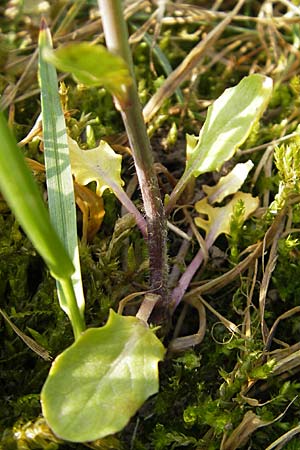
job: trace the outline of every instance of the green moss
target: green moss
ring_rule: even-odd
[[[279,245],[278,262],[275,269],[273,279],[274,284],[279,294],[279,298],[286,303],[288,302],[291,306],[297,306],[300,293],[300,282],[299,277],[300,273],[299,252],[299,244],[298,239],[292,239],[292,237],[288,237],[288,238],[281,240]]]
[[[274,355],[265,357],[259,314],[259,299],[260,285],[265,269],[259,260],[255,278],[253,266],[219,291],[204,297],[216,311],[239,326],[240,335],[233,335],[211,312],[207,312],[207,332],[200,346],[175,358],[167,360],[160,367],[161,386],[159,394],[148,401],[120,435],[107,442],[94,443],[90,448],[107,449],[123,449],[142,450],[170,450],[178,448],[205,450],[219,450],[225,432],[228,436],[240,424],[247,411],[252,411],[262,419],[269,421],[286,412],[277,422],[255,431],[245,446],[255,450],[262,450],[299,423],[300,411],[298,372],[274,376]],[[0,203],[0,305],[18,328],[48,349],[54,357],[73,341],[71,328],[66,316],[59,308],[54,281],[1,198]],[[108,190],[104,196],[106,214],[100,231],[91,244],[80,248],[86,304],[86,319],[88,326],[99,326],[105,322],[109,308],[117,308],[119,301],[130,293],[147,288],[149,274],[147,247],[138,230],[121,218],[120,204]],[[0,430],[3,434],[0,450],[83,450],[87,445],[59,442],[40,419],[39,393],[50,366],[27,347],[1,317],[0,322]],[[165,159],[174,176],[184,169],[185,143],[179,139],[186,132],[198,134],[206,114],[202,100],[212,100],[247,74],[252,61],[250,52],[249,66],[238,62],[241,55],[259,47],[262,42],[256,41],[255,21],[239,23],[240,30],[229,28],[201,62],[200,67],[210,64],[212,58],[241,32],[254,39],[253,46],[224,56],[210,68],[206,66],[197,79],[180,84],[185,101],[175,116],[170,108],[178,103],[174,95],[169,97],[149,126],[157,158]],[[262,197],[268,190],[272,202],[282,186],[285,193],[269,214],[251,219],[241,226],[242,206],[238,206],[232,219],[231,239],[221,238],[214,244],[222,255],[219,259],[210,258],[205,268],[197,274],[194,283],[217,278],[246,256],[242,252],[248,247],[262,240],[276,213],[299,192],[299,142],[295,138],[276,151],[277,166],[267,178],[262,172],[254,187],[246,183],[244,189]],[[88,148],[105,136],[114,140],[124,130],[120,115],[114,105],[112,97],[102,88],[83,89],[67,77],[69,115],[67,119],[70,134]],[[274,78],[285,80],[277,84],[270,106],[262,119],[252,130],[243,148],[247,149],[270,142],[297,130],[299,118],[299,75],[288,80],[290,63],[297,64],[291,51],[284,73],[273,71]],[[269,329],[280,314],[300,304],[299,232],[293,232],[279,240],[278,255],[266,299],[265,318]],[[181,23],[179,16],[176,24],[163,24],[157,42],[174,69],[199,40],[198,29],[206,31],[206,22]],[[133,45],[135,68],[141,100],[144,105],[167,78],[158,60],[153,58],[156,74],[149,69],[150,47],[141,41]],[[25,26],[20,9],[15,20],[1,19],[0,63],[9,61],[8,48],[17,50],[23,39],[17,28]],[[33,126],[39,106],[37,96],[15,103],[14,130],[18,139],[22,139]],[[281,340],[290,346],[299,340],[299,316],[295,314],[278,325],[271,349],[279,350]],[[288,228],[300,228],[300,202],[288,206]],[[25,155],[43,163],[43,156],[38,139],[25,147]],[[16,69],[9,69],[0,77],[0,88],[17,81],[21,65]],[[255,69],[265,71],[270,56],[262,49],[255,56]],[[195,314],[187,313],[182,330],[187,334],[194,332]],[[133,173],[132,159],[124,158],[122,177],[129,181]],[[199,197],[202,183],[214,184],[214,175],[206,174],[196,183],[195,198]],[[149,11],[140,11],[129,19],[135,25],[142,25],[149,17]],[[169,241],[169,254],[176,258],[180,240],[171,235]],[[281,31],[285,41],[293,43],[299,31],[287,28]],[[248,2],[243,13],[256,16],[259,2]],[[194,239],[182,268],[193,258],[198,247]],[[160,136],[166,136],[174,147],[168,147],[167,152],[161,150]],[[44,174],[35,174],[41,193],[45,193]],[[250,154],[255,166],[260,162],[264,149]],[[75,32],[87,17],[88,9],[76,18]],[[297,447],[297,436],[284,446],[291,450]],[[245,317],[248,312],[250,336],[245,337]],[[61,8],[61,2],[54,2],[53,10]],[[27,50],[17,53],[21,58],[29,54]],[[140,198],[138,192],[134,198],[140,209]],[[267,247],[264,253],[264,265],[269,255]],[[181,309],[174,315],[174,326]],[[178,224],[186,231],[186,222]]]

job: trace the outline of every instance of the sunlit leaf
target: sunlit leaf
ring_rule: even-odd
[[[245,141],[249,134],[253,125],[260,117],[264,111],[269,101],[272,91],[272,79],[259,74],[255,74],[244,78],[237,86],[227,89],[224,92],[208,109],[207,117],[198,139],[191,144],[187,146],[187,163],[186,170],[191,172],[195,177],[203,173],[220,169],[223,163],[233,156],[237,148]]]
[[[104,47],[100,45],[92,45],[86,42],[68,44],[53,51],[48,49],[44,51],[43,57],[56,66],[60,70],[66,72],[71,72],[77,81],[87,86],[105,86],[113,95],[122,96],[122,86],[131,84],[132,80],[126,64],[120,57],[111,53]]]
[[[259,119],[263,113],[270,99],[272,92],[272,79],[259,74],[254,74],[244,78],[237,86],[225,90],[223,94],[209,107],[206,119],[198,138],[194,136],[187,136],[187,161],[185,170],[173,191],[168,201],[167,211],[170,211],[174,206],[177,199],[191,178],[196,177],[203,173],[219,170],[224,163],[233,156],[239,146],[247,139],[253,126]]]
[[[259,199],[254,197],[250,194],[241,192],[237,192],[229,202],[224,207],[217,207],[213,206],[208,203],[208,198],[206,197],[196,203],[195,206],[196,211],[201,214],[207,216],[207,219],[200,217],[195,218],[196,225],[206,231],[206,235],[210,234],[212,242],[222,233],[229,234],[230,232],[230,218],[237,202],[241,200],[243,201],[245,210],[244,215],[245,220],[259,207]]]
[[[94,181],[96,182],[96,192],[100,197],[107,188],[111,189],[119,200],[127,210],[130,213],[135,217],[136,222],[145,237],[146,235],[146,222],[142,215],[128,196],[122,187],[123,183],[120,175],[122,158],[119,154],[115,153],[113,149],[106,142],[101,141],[98,147],[83,151],[73,139],[69,138],[69,146],[72,172],[77,182],[82,185],[86,185]]]
[[[57,280],[57,289],[60,305],[69,317],[73,326],[80,321],[80,330],[84,330],[84,316],[85,302],[82,283],[77,234],[77,227],[75,201],[72,175],[69,154],[67,130],[58,91],[58,80],[55,68],[43,59],[43,52],[47,50],[52,51],[52,40],[49,28],[43,19],[39,36],[39,78],[41,93],[41,109],[43,128],[43,134],[47,189],[49,210],[52,223],[65,246],[76,270],[71,278],[74,295],[68,296],[63,291],[62,284]]]
[[[69,441],[78,442],[91,441],[117,432],[122,429],[141,406],[147,398],[158,391],[158,362],[163,359],[165,351],[164,347],[152,331],[141,321],[135,317],[123,317],[111,310],[108,322],[104,327],[85,331],[75,343],[55,359],[41,394],[43,413],[49,425],[57,436]]]
[[[120,176],[121,170],[122,157],[116,153],[114,151],[105,141],[100,141],[99,146],[93,149],[86,150],[82,150],[79,146],[76,141],[69,137],[68,141],[69,145],[72,172],[77,182],[82,185],[86,185],[94,181],[97,183],[96,192],[100,197],[106,189],[115,189],[111,186],[121,186],[124,184]]]
[[[235,166],[234,169],[225,176],[220,178],[218,182],[215,186],[211,186],[203,185],[203,190],[207,195],[210,203],[221,203],[226,196],[236,193],[240,188],[246,179],[249,172],[253,167],[253,162],[250,160],[245,163],[240,163]]]

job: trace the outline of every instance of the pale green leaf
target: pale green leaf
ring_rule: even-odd
[[[237,148],[245,141],[249,134],[253,125],[260,117],[264,111],[269,101],[272,91],[272,80],[265,76],[259,74],[255,74],[244,78],[237,86],[227,89],[224,92],[208,109],[207,117],[198,139],[196,145],[188,145],[187,150],[187,162],[186,171],[191,171],[195,178],[202,173],[219,170],[223,163],[233,156]]]
[[[245,220],[259,207],[259,200],[256,196],[255,198],[250,194],[241,192],[237,192],[229,202],[223,207],[214,207],[208,203],[208,198],[206,197],[196,203],[195,206],[196,211],[202,215],[207,216],[207,220],[201,217],[196,217],[195,220],[196,225],[206,231],[206,237],[210,234],[210,240],[214,241],[220,234],[224,233],[228,235],[230,234],[230,219],[234,209],[234,205],[241,200],[243,201],[245,210],[244,217]]]
[[[77,81],[87,86],[104,86],[114,95],[122,95],[122,86],[131,84],[132,80],[126,64],[120,57],[111,53],[104,47],[100,45],[93,45],[87,42],[67,44],[55,50],[46,49],[43,54],[46,59],[53,64],[60,70],[66,72],[71,72]]]
[[[233,156],[239,146],[247,139],[253,126],[259,119],[263,113],[270,99],[272,92],[272,79],[259,74],[254,74],[244,78],[237,86],[225,90],[223,94],[209,107],[206,120],[201,130],[198,139],[194,136],[187,136],[187,159],[185,171],[175,187],[168,201],[167,208],[168,213],[173,208],[181,192],[192,177],[196,177],[203,173],[218,170],[229,159]]]
[[[147,398],[158,391],[158,362],[163,359],[165,350],[162,344],[152,331],[141,321],[135,317],[123,317],[111,310],[107,324],[103,328],[86,330],[75,343],[55,359],[42,391],[41,397],[43,413],[49,425],[57,436],[72,442],[82,442],[95,440],[120,431],[141,406]]]
[[[203,191],[207,194],[209,203],[211,204],[216,203],[221,203],[226,196],[236,193],[240,188],[246,179],[249,172],[253,167],[253,164],[251,160],[249,160],[245,163],[240,163],[235,166],[232,171],[225,176],[220,178],[218,182],[215,186],[211,186],[203,185]]]
[[[106,142],[100,141],[99,146],[93,149],[85,150],[80,149],[76,141],[70,138],[68,139],[69,146],[72,172],[77,182],[82,185],[86,185],[94,181],[96,182],[96,192],[100,197],[107,188],[111,189],[123,205],[135,218],[137,224],[146,237],[146,223],[143,217],[122,187],[123,183],[121,176],[121,167],[122,157],[116,153]]]
[[[121,178],[121,169],[122,157],[118,154],[104,141],[100,141],[99,146],[93,149],[86,150],[82,150],[79,146],[76,141],[69,137],[68,139],[70,154],[72,172],[76,180],[79,184],[86,185],[94,181],[97,183],[96,191],[99,196],[102,196],[103,192],[108,188],[115,191],[115,187],[120,187],[124,184]]]

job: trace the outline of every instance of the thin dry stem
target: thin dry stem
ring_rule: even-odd
[[[205,52],[211,47],[243,5],[246,0],[239,0],[232,12],[228,13],[224,20],[213,29],[187,56],[184,60],[169,76],[156,93],[146,105],[143,111],[145,121],[148,122],[158,110],[165,100],[173,94],[179,85],[189,77],[192,71],[199,63]]]

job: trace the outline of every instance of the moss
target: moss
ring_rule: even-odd
[[[233,335],[211,311],[207,313],[207,333],[199,347],[162,363],[160,369],[160,392],[146,403],[123,431],[111,441],[94,443],[92,447],[101,449],[166,450],[181,448],[204,450],[219,450],[222,440],[241,424],[246,412],[251,411],[264,421],[277,421],[253,432],[246,446],[252,450],[260,450],[297,425],[300,419],[298,368],[279,374],[274,373],[274,354],[266,357],[259,316],[260,284],[266,267],[259,259],[256,273],[253,266],[219,291],[205,296],[206,301],[222,316],[238,325],[241,334]],[[206,114],[203,101],[212,100],[254,68],[265,73],[270,57],[257,37],[254,21],[234,23],[235,28],[228,28],[200,62],[201,73],[181,85],[185,104],[178,106],[175,96],[169,97],[149,126],[157,158],[177,177],[184,169],[185,142],[180,137],[187,133],[198,134]],[[10,213],[5,202],[0,199],[0,305],[17,327],[49,350],[54,358],[73,341],[72,331],[66,316],[59,307],[54,282],[36,252]],[[99,326],[105,322],[109,308],[117,308],[119,301],[131,292],[146,289],[148,280],[148,258],[146,245],[139,232],[130,224],[122,222],[120,205],[111,193],[106,192],[104,196],[106,214],[100,232],[88,246],[81,245],[80,252],[86,303],[86,318],[88,326]],[[87,445],[60,442],[50,433],[40,419],[39,392],[50,369],[48,363],[28,349],[1,316],[0,339],[0,430],[3,434],[0,449],[7,450],[83,450]],[[83,89],[68,77],[65,82],[68,89],[67,120],[70,134],[86,145],[105,137],[115,140],[124,130],[120,115],[107,91],[102,88]],[[282,137],[297,130],[299,115],[299,77],[293,75],[298,68],[289,46],[284,49],[291,60],[272,74],[279,79],[270,106],[262,119],[254,128],[242,148],[249,149]],[[269,330],[280,314],[299,305],[300,284],[299,233],[295,231],[279,240],[276,266],[272,274],[266,300],[265,320]],[[274,213],[251,219],[241,226],[242,207],[232,217],[232,239],[221,238],[214,244],[221,257],[210,257],[207,264],[194,278],[195,285],[222,275],[241,260],[245,249],[263,240]],[[289,183],[289,189],[276,210],[299,194],[297,153],[300,142],[294,139],[277,153],[279,165],[273,167],[271,177],[261,174],[255,185],[246,184],[244,188],[263,198],[264,193],[270,192],[270,203],[275,199],[282,182]],[[179,16],[175,24],[163,24],[157,43],[175,69],[199,39],[198,31],[206,33],[212,26],[204,21],[184,24]],[[150,47],[141,41],[133,46],[135,66],[141,100],[145,104],[166,79],[159,61],[153,57],[156,74],[149,69]],[[30,53],[20,48],[23,39],[17,28],[26,26],[20,10],[15,20],[1,19],[2,38],[0,61],[13,63],[7,49],[12,49],[22,58]],[[18,140],[23,138],[31,128],[36,118],[39,102],[36,96],[15,103],[14,130]],[[280,350],[299,341],[299,318],[296,314],[278,324],[270,350]],[[300,203],[288,205],[288,228],[299,229]],[[1,74],[0,87],[17,80],[24,66],[16,63],[16,68]],[[244,42],[236,51],[225,54],[210,68],[211,60],[238,37]],[[25,156],[44,162],[37,139],[24,148]],[[197,325],[194,312],[187,312],[182,332],[191,333]],[[214,175],[204,175],[196,185],[194,198],[201,197],[202,183],[214,182]],[[255,17],[261,6],[259,2],[248,2],[242,13]],[[133,173],[132,160],[124,156],[123,177],[127,182]],[[149,17],[148,11],[141,11],[129,19],[135,25],[142,25]],[[169,240],[169,254],[175,259],[181,242],[172,235]],[[285,40],[292,43],[296,35],[292,28],[279,30]],[[190,262],[198,248],[194,239],[181,270]],[[78,15],[75,29],[87,20],[89,6]],[[251,158],[257,168],[264,149],[251,153]],[[41,193],[45,193],[44,174],[35,174]],[[290,450],[298,448],[298,439],[294,438],[284,446]],[[162,150],[161,136],[171,140],[173,146]],[[180,305],[167,340],[172,338],[173,328],[182,310]],[[32,84],[32,77],[22,89],[25,94]],[[239,160],[248,160],[249,156],[239,152]],[[91,138],[87,140],[87,125],[92,129]],[[141,207],[138,192],[133,200]],[[290,80],[288,64],[294,64]],[[264,264],[268,257],[268,249],[264,249]],[[187,221],[178,224],[186,231]],[[236,24],[244,31],[237,35]],[[289,148],[294,156],[288,162]],[[177,213],[174,220],[186,218]],[[55,2],[53,9],[60,8],[60,2]],[[95,36],[88,35],[86,39],[93,40]],[[286,156],[287,164],[280,166]]]

